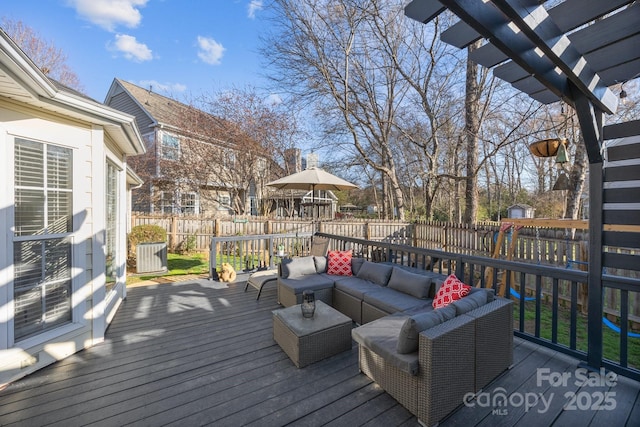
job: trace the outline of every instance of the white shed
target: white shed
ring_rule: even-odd
[[[127,156],[144,153],[144,146],[133,117],[106,106],[48,78],[0,28],[0,228],[0,382],[0,386],[104,340],[105,330],[125,295],[127,207],[129,186],[140,184],[135,174],[127,173]]]
[[[532,206],[525,204],[515,204],[507,208],[508,212],[508,218],[534,218],[534,214],[535,210]]]

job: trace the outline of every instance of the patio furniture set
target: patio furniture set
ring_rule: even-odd
[[[353,340],[359,345],[359,369],[411,412],[425,425],[433,426],[462,404],[464,399],[475,394],[513,364],[512,301],[494,296],[493,289],[473,288],[462,284],[456,277],[389,263],[376,263],[360,258],[353,258],[346,262],[345,252],[329,251],[329,255],[300,257],[284,261],[280,266],[277,278],[278,302],[286,308],[273,311],[274,338],[298,368],[349,349]],[[318,302],[316,315],[311,319],[303,318],[300,308],[304,291],[313,291]]]

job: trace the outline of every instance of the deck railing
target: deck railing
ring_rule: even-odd
[[[302,256],[310,254],[312,233],[292,233],[288,234],[271,234],[239,236],[215,237],[211,239],[210,252],[210,278],[218,279],[218,270],[224,262],[231,264],[236,271],[251,271],[274,268],[283,257]]]
[[[387,262],[437,271],[446,274],[454,273],[470,285],[495,289],[497,293],[514,299],[514,334],[520,337],[586,361],[588,348],[586,299],[588,273],[584,271],[460,254],[393,243],[367,240],[322,233],[317,233],[330,239],[329,249],[340,250],[351,249],[355,255],[379,262]],[[605,306],[602,315],[604,344],[602,367],[640,381],[640,334],[630,329],[629,300],[638,298],[640,279],[604,275],[602,280],[603,292],[610,289],[617,297],[613,306]],[[277,247],[283,245],[287,256],[305,255],[309,253],[311,233],[212,238],[211,255],[212,277],[217,277],[215,271],[221,262],[235,262],[237,266],[247,270],[272,267],[278,262]]]

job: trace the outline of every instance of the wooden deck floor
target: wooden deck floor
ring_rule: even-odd
[[[274,286],[267,284],[259,301],[255,300],[256,291],[251,288],[244,294],[244,283],[240,281],[225,288],[216,282],[194,280],[185,282],[132,288],[109,329],[104,343],[70,357],[12,384],[0,393],[0,425],[56,426],[194,425],[239,426],[321,425],[352,426],[416,426],[418,420],[357,370],[357,348],[298,370],[272,339],[271,311],[278,308]],[[497,411],[476,401],[473,407],[462,406],[440,426],[557,426],[579,425],[640,426],[640,384],[620,377],[614,387],[576,386],[572,377],[564,387],[550,387],[547,381],[537,386],[536,368],[548,368],[551,373],[567,372],[575,375],[578,361],[516,338],[514,350],[515,366],[488,387],[486,397],[493,397],[502,386],[511,396],[506,406]],[[563,410],[568,391],[580,397],[575,406],[583,406],[604,391],[614,392],[615,410]],[[531,398],[527,393],[544,393],[550,407],[541,414],[542,402],[526,411],[518,397]]]

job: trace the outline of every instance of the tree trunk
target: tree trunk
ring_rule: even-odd
[[[584,142],[581,137],[577,144],[575,152],[575,160],[569,174],[570,189],[568,189],[565,212],[565,218],[578,219],[578,217],[580,206],[580,201],[586,177],[587,161],[586,148]]]
[[[467,60],[465,103],[465,122],[466,156],[465,201],[465,209],[463,219],[464,223],[475,223],[477,218],[478,206],[477,174],[478,156],[478,134],[480,123],[478,110],[480,101],[480,87],[477,80],[478,76],[478,65],[469,59]],[[468,46],[468,55],[476,49],[480,47],[480,40]]]

